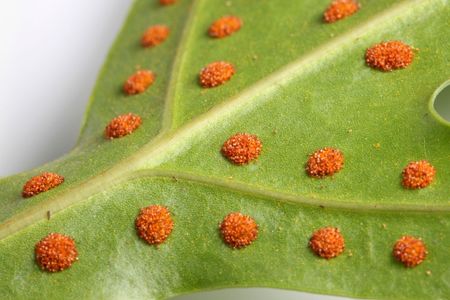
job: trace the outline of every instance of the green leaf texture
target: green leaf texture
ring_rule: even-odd
[[[160,299],[194,291],[227,287],[263,286],[365,298],[396,299],[450,299],[449,249],[450,245],[450,126],[431,109],[435,90],[450,78],[450,3],[446,0],[361,0],[361,10],[353,16],[332,24],[323,23],[322,14],[329,0],[232,0],[181,0],[171,6],[160,6],[157,1],[136,0],[99,76],[76,148],[64,157],[34,170],[0,180],[0,299]],[[74,236],[80,259],[70,269],[53,274],[41,271],[34,261],[34,244],[51,231]],[[173,234],[160,247],[152,247],[139,239],[134,229],[134,220],[140,208],[153,204],[166,205],[172,212],[175,224]],[[408,68],[391,72],[381,72],[365,66],[364,50],[376,43],[388,40],[401,40],[417,49],[415,61]],[[235,211],[251,215],[259,225],[259,238],[246,249],[232,250],[220,240],[218,225],[225,215]],[[236,131],[257,134],[263,143],[263,151],[257,162],[244,166],[234,166],[219,154],[222,143]],[[346,157],[345,168],[330,179],[311,179],[305,174],[304,166],[309,154],[325,146],[338,147]],[[313,231],[324,226],[339,227],[346,240],[346,251],[333,260],[318,259],[307,246]],[[416,268],[407,269],[391,257],[392,245],[404,234],[421,237],[430,251],[425,261]],[[437,175],[433,184],[423,190],[405,190],[400,183],[400,173],[409,161],[427,159],[436,167]],[[216,60],[227,60],[236,66],[236,75],[224,85],[213,89],[202,89],[198,83],[198,73],[203,66]],[[143,116],[143,126],[130,136],[110,141],[103,138],[104,126],[116,115],[130,112]],[[66,178],[65,184],[30,199],[21,198],[22,185],[31,177],[43,171],[57,172]],[[157,75],[155,83],[143,94],[126,97],[121,90],[124,80],[136,70],[136,66],[153,70]],[[206,33],[211,22],[224,15],[236,15],[244,20],[244,27],[237,33],[224,39],[211,39]],[[143,31],[152,24],[166,24],[172,30],[169,39],[155,48],[145,49],[138,44]]]

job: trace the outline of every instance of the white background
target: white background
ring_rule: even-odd
[[[2,0],[0,6],[0,177],[9,175],[32,168],[54,159],[69,151],[75,144],[84,111],[98,72],[109,49],[127,13],[131,0],[13,0],[9,1]],[[230,289],[221,291],[179,297],[178,300],[215,299],[219,300],[232,299],[305,299],[318,300],[345,299],[335,297],[314,295],[303,293],[270,289]]]

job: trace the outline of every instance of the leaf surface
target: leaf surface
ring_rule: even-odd
[[[0,248],[1,298],[62,298],[67,299],[162,298],[203,289],[242,286],[265,286],[365,298],[444,299],[450,297],[450,274],[447,257],[449,245],[450,126],[428,109],[433,92],[450,77],[449,3],[443,0],[393,1],[361,1],[361,9],[357,14],[334,24],[323,24],[321,17],[328,1],[250,1],[186,0],[164,8],[151,1],[137,0],[103,68],[94,91],[77,147],[67,155],[38,169],[0,180]],[[73,236],[76,240],[80,259],[68,270],[55,274],[42,273],[34,262],[34,244],[49,232],[59,232]],[[140,208],[152,204],[166,205],[174,215],[175,227],[167,242],[156,249],[142,242],[135,233],[134,220]],[[364,62],[365,48],[384,40],[401,40],[417,48],[416,58],[409,68],[386,73],[368,68]],[[259,238],[250,246],[241,250],[233,250],[224,245],[218,233],[218,225],[225,215],[235,210],[251,215],[259,225]],[[257,162],[244,166],[234,166],[219,154],[222,143],[235,132],[256,133],[263,142],[263,152]],[[326,146],[338,147],[345,155],[345,168],[332,178],[312,179],[305,174],[304,166],[310,152]],[[324,226],[338,226],[346,239],[346,250],[340,257],[327,261],[314,256],[307,245],[313,231]],[[394,242],[404,234],[422,237],[430,253],[424,263],[413,269],[407,269],[393,259],[391,253]],[[400,172],[409,161],[428,159],[438,170],[433,185],[421,190],[405,190],[400,183]],[[237,74],[223,86],[205,90],[199,86],[197,76],[203,66],[217,60],[231,61],[236,67]],[[20,197],[22,185],[29,178],[44,170],[63,174],[67,181],[60,187],[26,200]],[[143,116],[143,126],[130,136],[112,141],[103,138],[104,126],[116,115],[129,112]],[[138,96],[124,96],[121,90],[124,81],[138,66],[153,70],[158,76],[150,90]],[[238,33],[221,40],[210,39],[206,34],[209,24],[221,15],[241,16],[245,24]],[[152,49],[142,49],[139,44],[140,36],[147,27],[159,23],[169,25],[172,33],[166,42]],[[52,216],[50,220],[45,219],[49,210]]]

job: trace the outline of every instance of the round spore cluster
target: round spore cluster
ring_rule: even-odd
[[[120,138],[132,133],[142,124],[142,120],[140,116],[135,114],[130,113],[119,116],[110,121],[110,123],[106,126],[105,131],[105,138],[110,139]]]
[[[74,262],[78,260],[78,252],[76,248],[75,242],[71,237],[57,233],[51,233],[35,244],[35,258],[37,263],[41,268],[43,270],[50,272],[58,272],[69,268]]]
[[[411,162],[403,169],[402,176],[402,184],[405,188],[410,189],[420,189],[424,188],[428,186],[433,182],[436,172],[435,168],[426,160],[417,161]]]
[[[403,236],[396,242],[393,248],[393,255],[395,259],[404,264],[404,266],[409,268],[414,267],[422,263],[428,253],[426,247],[424,243],[421,239],[410,236]]]
[[[230,63],[223,61],[218,61],[209,64],[200,71],[199,80],[202,87],[206,88],[210,88],[218,86],[223,84],[231,79],[235,72],[234,66]]]
[[[142,93],[148,89],[153,83],[155,79],[155,76],[153,72],[149,70],[139,70],[128,78],[125,82],[123,88],[125,94],[130,95],[134,95]]]
[[[156,25],[149,27],[144,33],[141,39],[141,44],[142,46],[147,48],[154,47],[164,42],[168,37],[170,33],[170,29],[167,26],[163,25]]]
[[[405,68],[409,66],[412,62],[415,55],[412,47],[400,41],[387,41],[389,42],[384,42],[374,45],[366,50],[365,58],[367,65],[375,69],[378,69],[382,71],[391,71],[396,69]]]
[[[338,172],[343,168],[344,162],[344,156],[340,150],[328,147],[325,147],[314,152],[309,158],[306,165],[306,171],[309,176],[319,178],[332,175]]]
[[[223,145],[221,149],[222,154],[231,162],[237,165],[242,165],[247,164],[252,161],[258,158],[262,150],[262,143],[256,135],[245,133],[237,133],[226,140]]]
[[[141,209],[141,210],[135,221],[135,225],[139,236],[148,243],[152,245],[157,245],[161,244],[168,238],[171,233],[173,229],[174,223],[172,219],[171,215],[169,211],[166,207],[159,205],[153,205]]]
[[[309,246],[314,253],[319,256],[326,259],[330,259],[338,256],[344,251],[345,247],[345,242],[344,238],[340,232],[338,228],[332,227],[324,227],[314,232],[309,242]]]
[[[247,215],[243,215],[243,214],[239,212],[235,212],[229,214],[225,217],[220,225],[220,231],[224,242],[228,245],[233,248],[241,248],[245,247],[249,245],[257,238],[258,234],[258,226],[254,219]]]
[[[174,4],[178,1],[176,0],[159,0],[160,5],[165,6]]]
[[[64,177],[58,174],[49,172],[46,172],[34,177],[27,181],[23,187],[22,192],[22,197],[27,198],[32,197],[36,195],[54,188],[64,182]]]
[[[357,1],[353,0],[335,0],[331,2],[331,3],[323,14],[323,18],[326,23],[333,23],[337,21],[345,18],[352,15],[358,11],[360,7],[360,5]]]
[[[236,32],[240,29],[242,25],[242,21],[240,18],[233,16],[225,16],[220,18],[213,22],[209,28],[208,32],[211,37],[218,38],[223,38],[228,36]]]

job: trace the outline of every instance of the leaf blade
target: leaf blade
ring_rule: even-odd
[[[210,55],[206,49],[201,59],[191,57],[198,47],[210,42],[203,34],[208,20],[205,11],[216,2],[199,2],[190,8],[202,16],[201,21],[189,14],[187,1],[180,7],[173,7],[191,27],[182,31],[182,21],[177,34],[181,47],[172,51],[176,61],[167,67],[166,90],[160,86],[162,108],[153,125],[162,123],[164,134],[145,130],[125,139],[111,142],[100,140],[100,122],[95,120],[96,108],[92,109],[80,146],[66,162],[62,160],[46,166],[68,171],[67,187],[40,196],[30,202],[21,202],[17,192],[19,183],[30,174],[4,180],[0,199],[7,204],[0,227],[0,253],[7,258],[0,266],[7,279],[2,282],[6,297],[20,297],[43,292],[49,297],[82,298],[108,298],[122,296],[161,298],[194,290],[231,286],[270,286],[360,297],[397,298],[448,297],[449,274],[442,265],[446,253],[449,205],[445,190],[450,175],[448,165],[448,127],[420,114],[427,111],[426,100],[435,88],[448,77],[446,52],[450,47],[447,41],[439,42],[431,33],[444,37],[448,31],[446,16],[450,10],[444,1],[405,1],[390,8],[391,2],[364,3],[364,7],[374,7],[372,19],[364,20],[365,14],[333,27],[317,26],[332,30],[343,30],[344,34],[307,53],[292,51],[292,55],[303,55],[271,74],[275,68],[293,57],[282,58],[269,72],[265,70],[245,74],[221,88],[201,93],[192,70]],[[76,236],[85,259],[66,272],[54,275],[42,274],[32,262],[32,242],[49,231],[59,230]],[[384,37],[393,38],[404,35],[413,46],[420,45],[419,59],[408,69],[387,74],[370,70],[363,64],[362,55],[364,48]],[[132,221],[139,207],[157,202],[173,207],[179,230],[159,251],[141,243],[134,232]],[[257,243],[242,251],[232,251],[223,245],[218,236],[217,223],[229,210],[241,210],[254,216],[260,224],[262,231]],[[260,134],[266,149],[257,163],[241,168],[229,165],[219,154],[220,145],[227,135],[243,129]],[[302,171],[307,153],[330,142],[340,145],[350,157],[346,168],[332,180],[310,181]],[[438,180],[430,188],[418,192],[404,191],[399,184],[400,161],[423,155],[432,157],[439,171]],[[328,225],[340,226],[349,243],[346,255],[329,262],[314,257],[307,248],[307,240],[314,228]],[[390,248],[395,239],[406,233],[423,236],[430,249],[430,256],[422,266],[408,271],[391,259]],[[349,103],[370,99],[370,93],[382,98],[400,87],[403,93],[390,106],[379,100],[376,114],[362,113],[353,133],[360,139],[349,140],[345,119],[347,111],[362,112],[364,106],[343,105],[345,97],[360,96]],[[145,21],[140,20],[116,42],[127,40],[125,48],[135,43]],[[145,109],[146,103],[117,98],[115,104],[122,108]],[[364,128],[372,138],[383,141],[381,151],[365,140]],[[48,208],[62,210],[49,221],[40,221]],[[116,80],[98,88],[108,94],[121,84]],[[393,112],[391,123],[376,126],[385,111]],[[137,1],[135,14],[143,16],[149,3]],[[96,93],[98,109],[112,100]],[[214,96],[210,103],[192,103],[192,94],[204,99]],[[215,43],[213,48],[223,54],[230,44]],[[251,13],[251,4],[242,2],[236,6],[244,12]],[[283,125],[284,118],[296,122],[299,115],[303,123],[292,126]],[[320,9],[311,3],[304,4],[315,9],[308,16],[318,17]],[[372,281],[354,280],[362,273],[371,275]],[[91,288],[90,281],[99,278],[102,288]],[[367,169],[376,170],[371,176],[382,179],[373,181],[364,173]],[[353,87],[348,81],[365,86],[365,93]],[[379,171],[374,158],[387,160]],[[406,143],[397,149],[382,147],[400,142]],[[35,285],[28,291],[23,278],[28,278]],[[268,118],[278,132],[273,133],[264,118]],[[402,127],[394,129],[395,121],[406,120]],[[377,188],[380,182],[389,182],[389,187]],[[379,156],[371,154],[367,160],[368,151],[380,151]],[[331,117],[324,112],[328,110],[337,110]],[[404,106],[405,97],[410,97],[409,107]],[[120,71],[121,76],[130,70],[128,66]],[[411,111],[417,115],[411,120],[407,119]],[[394,128],[389,134],[379,128]],[[236,43],[240,38],[230,39],[224,42]],[[432,270],[433,276],[426,276],[426,269]],[[118,266],[109,264],[107,259],[113,259]],[[312,134],[319,124],[325,127]],[[309,140],[299,147],[296,141]],[[322,100],[311,106],[311,99]],[[277,14],[282,15],[283,9],[277,8]],[[400,157],[405,149],[408,157]],[[260,5],[280,5],[267,2]]]

